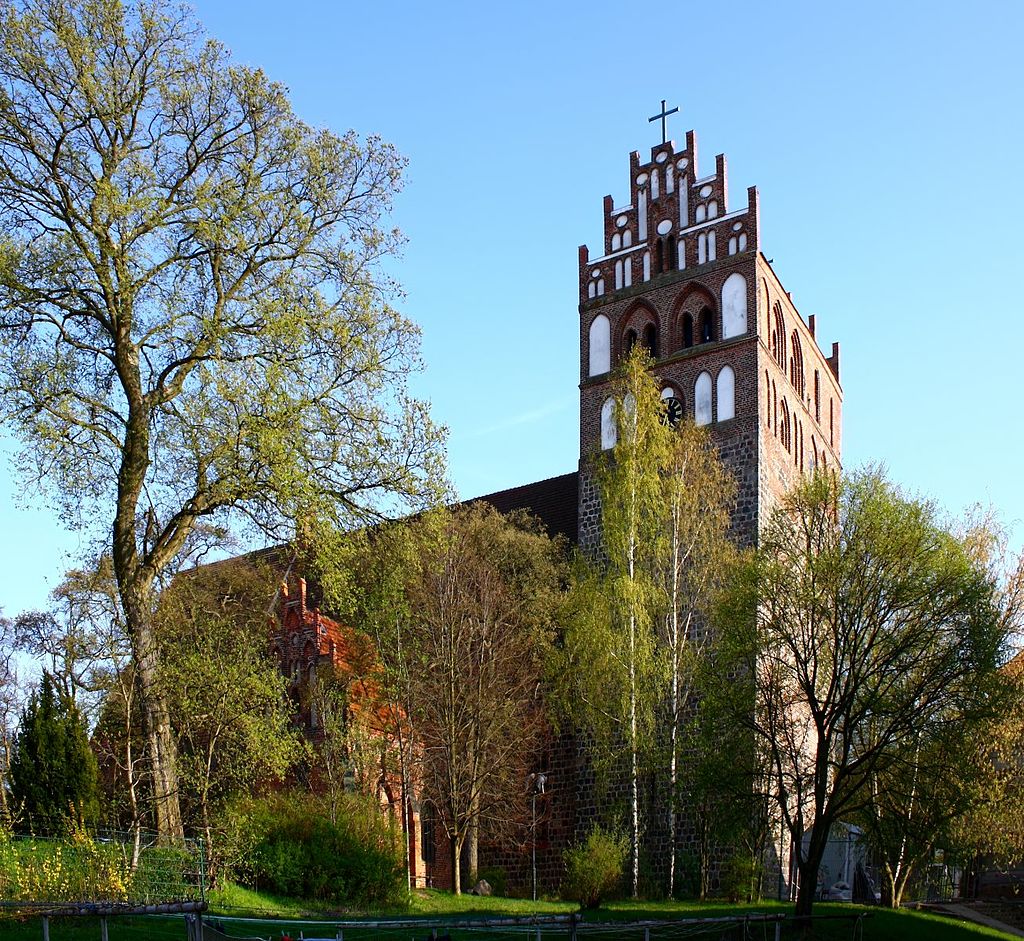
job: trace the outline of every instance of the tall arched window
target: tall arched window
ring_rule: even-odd
[[[719,373],[717,380],[717,420],[720,422],[735,418],[735,374],[732,368],[726,364]]]
[[[609,372],[611,365],[610,334],[610,323],[606,315],[600,314],[592,321],[589,331],[589,376],[600,375]]]
[[[790,381],[797,392],[801,403],[805,398],[805,383],[804,368],[801,342],[799,338],[798,331],[794,329],[791,336]]]
[[[784,397],[781,402],[780,417],[781,417],[780,426],[780,436],[783,446],[786,448],[787,452],[791,451],[791,431],[790,414],[787,401]]]
[[[786,336],[784,315],[780,304],[777,301],[773,310],[775,323],[772,338],[772,349],[773,355],[780,367],[785,371],[786,363]]]
[[[624,336],[623,347],[623,358],[629,355],[638,341],[638,336],[637,331],[633,329],[629,329]]]
[[[743,274],[733,273],[725,281],[722,289],[723,339],[741,335],[747,333],[747,286]]]
[[[683,348],[689,348],[693,346],[694,340],[694,326],[693,317],[690,312],[685,312],[683,316]]]
[[[820,407],[820,375],[818,370],[815,370],[814,375],[814,402],[815,420],[819,425],[821,420]]]
[[[704,425],[712,423],[712,378],[708,372],[701,372],[696,381],[694,391],[694,416],[696,425]]]
[[[705,306],[700,312],[699,321],[699,334],[701,343],[711,342],[714,338],[714,316],[710,308]]]
[[[613,398],[609,397],[602,404],[600,416],[600,437],[602,450],[608,450],[615,446],[617,438],[615,418],[615,403]]]
[[[657,328],[654,323],[649,323],[644,327],[643,334],[643,344],[648,351],[651,357],[657,359],[658,357],[658,345]]]

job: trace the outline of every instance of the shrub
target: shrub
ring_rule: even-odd
[[[340,802],[334,823],[308,796],[276,795],[237,807],[233,815],[237,831],[231,836],[235,878],[244,885],[284,895],[368,906],[397,902],[404,888],[403,861],[395,831],[373,801],[350,795]]]
[[[756,890],[760,875],[760,867],[758,861],[749,854],[741,851],[733,854],[723,868],[722,879],[722,892],[730,902],[743,902],[754,901],[757,894]]]
[[[486,880],[491,887],[493,895],[505,897],[507,890],[507,877],[505,869],[501,867],[485,867],[478,872],[478,879]]]
[[[618,889],[621,881],[627,849],[624,837],[596,825],[584,842],[566,850],[563,855],[566,871],[562,892],[564,898],[578,901],[583,909],[594,908]]]

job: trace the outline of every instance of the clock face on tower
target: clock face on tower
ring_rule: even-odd
[[[664,399],[665,419],[670,426],[677,427],[683,416],[683,407],[681,401],[673,395]]]

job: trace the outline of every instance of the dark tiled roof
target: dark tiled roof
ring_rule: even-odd
[[[575,546],[578,539],[578,472],[574,472],[477,497],[465,502],[485,501],[503,514],[516,509],[525,509],[541,520],[551,536],[562,535]]]

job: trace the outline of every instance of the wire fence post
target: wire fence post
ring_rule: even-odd
[[[205,890],[206,886],[205,873],[206,862],[205,855],[205,847],[203,838],[199,836],[198,841],[199,871],[200,895],[200,901],[205,902]]]

